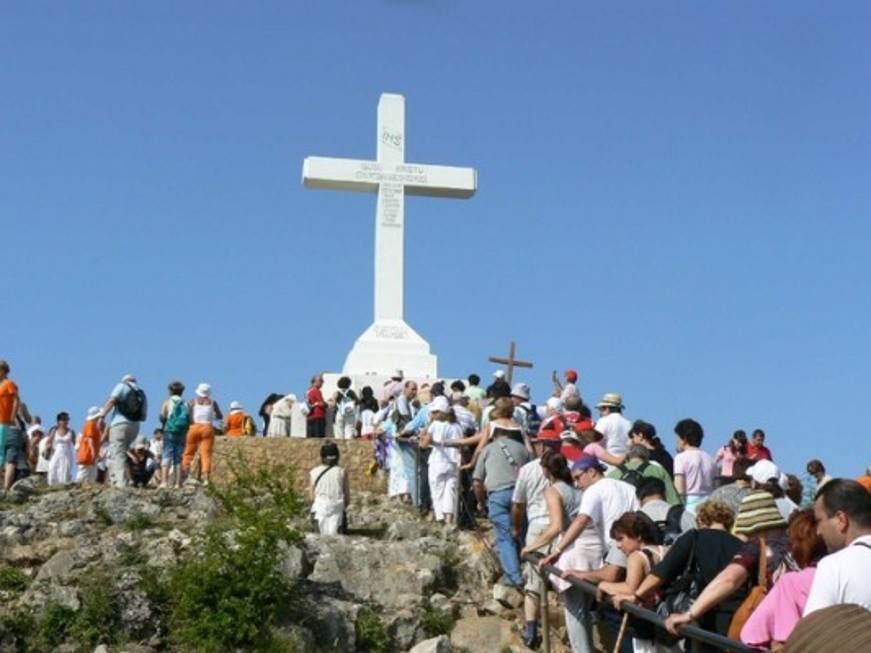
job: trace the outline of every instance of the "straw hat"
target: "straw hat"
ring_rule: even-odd
[[[603,407],[607,407],[623,409],[624,405],[622,401],[622,396],[618,393],[606,393],[596,407],[598,408]]]
[[[838,604],[814,612],[800,621],[786,641],[785,653],[845,653],[871,650],[871,613],[863,607],[855,604]]]
[[[206,383],[200,383],[197,387],[195,391],[196,395],[200,397],[209,397],[211,394],[211,388],[210,384]]]
[[[754,491],[745,496],[741,502],[734,526],[734,534],[753,535],[766,530],[787,527],[787,523],[778,509],[774,498],[770,493],[763,491]]]

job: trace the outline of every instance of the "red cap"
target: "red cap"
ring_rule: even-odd
[[[574,369],[569,369],[565,371],[564,375],[567,381],[571,383],[576,383],[578,379],[578,374]]]

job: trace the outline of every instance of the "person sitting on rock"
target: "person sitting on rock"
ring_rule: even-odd
[[[154,458],[152,453],[148,448],[148,443],[145,436],[138,436],[132,448],[127,450],[127,466],[130,482],[135,487],[146,487],[154,474],[155,468],[148,463]]]
[[[310,477],[309,496],[312,501],[311,513],[317,524],[319,532],[323,535],[336,535],[343,531],[343,524],[345,520],[346,511],[351,499],[349,481],[345,470],[339,464],[339,450],[335,443],[329,442],[322,445],[320,452],[322,463],[310,471]]]

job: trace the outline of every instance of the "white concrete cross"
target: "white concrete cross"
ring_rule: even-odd
[[[407,376],[436,376],[435,357],[429,354],[429,347],[404,321],[404,195],[461,198],[471,198],[477,189],[476,169],[411,163],[405,162],[405,108],[403,95],[381,94],[378,106],[377,160],[373,161],[322,157],[306,157],[303,167],[303,184],[309,188],[377,193],[375,244],[374,323],[360,338],[346,361],[344,372],[351,374],[381,374],[410,365],[414,369],[405,369]],[[421,344],[426,347],[425,355],[432,359],[431,363],[413,360],[408,355],[424,355]],[[425,374],[414,374],[419,365]]]

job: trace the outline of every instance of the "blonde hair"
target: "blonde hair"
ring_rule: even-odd
[[[715,523],[723,525],[727,531],[731,531],[735,518],[735,514],[729,505],[719,501],[711,500],[707,500],[700,505],[696,513],[696,521],[700,527],[709,527]]]

